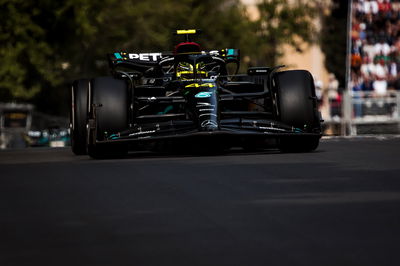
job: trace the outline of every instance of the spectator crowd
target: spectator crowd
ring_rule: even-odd
[[[351,50],[351,85],[354,92],[359,95],[366,94],[376,97],[388,96],[391,92],[400,90],[400,0],[353,0],[353,6],[351,38],[352,43]]]

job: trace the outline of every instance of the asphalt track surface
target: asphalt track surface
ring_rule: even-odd
[[[249,153],[238,151],[216,156],[196,156],[144,153],[134,153],[122,160],[93,160],[83,156],[73,156],[69,149],[32,149],[0,151],[0,266],[23,265],[132,265],[136,266],[155,265],[242,265],[321,265],[400,265],[400,138],[337,139],[323,140],[317,152],[305,154],[282,154],[272,151]]]

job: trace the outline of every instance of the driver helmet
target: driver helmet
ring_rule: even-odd
[[[198,78],[207,78],[208,74],[206,70],[206,67],[204,62],[200,62],[195,65],[196,71],[196,78],[194,75],[194,69],[193,65],[187,62],[179,62],[177,66],[176,75],[177,78],[183,80],[193,79]]]

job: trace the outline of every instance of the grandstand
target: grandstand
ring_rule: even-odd
[[[387,124],[392,131],[398,131],[386,133],[398,133],[399,127],[400,112],[399,108],[400,104],[400,0],[353,0],[351,8],[351,30],[350,34],[351,48],[350,66],[351,66],[348,88],[349,88],[351,99],[351,121],[351,134],[357,134],[358,129],[369,125],[372,129],[374,125],[381,128]]]

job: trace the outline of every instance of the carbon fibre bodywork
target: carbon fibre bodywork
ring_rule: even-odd
[[[88,150],[98,147],[129,147],[167,141],[173,141],[185,143],[209,143],[226,147],[237,146],[245,146],[249,143],[259,143],[272,138],[281,150],[296,144],[288,139],[293,139],[297,142],[312,140],[304,149],[309,151],[317,148],[321,132],[321,118],[318,112],[314,84],[311,74],[305,70],[291,71],[276,71],[283,66],[249,68],[246,74],[237,74],[239,67],[239,49],[226,49],[211,51],[201,51],[197,44],[186,42],[177,46],[174,53],[137,53],[117,52],[108,55],[112,76],[92,79],[88,87],[87,100],[88,105],[86,142]],[[229,69],[233,69],[233,73],[229,73]]]

